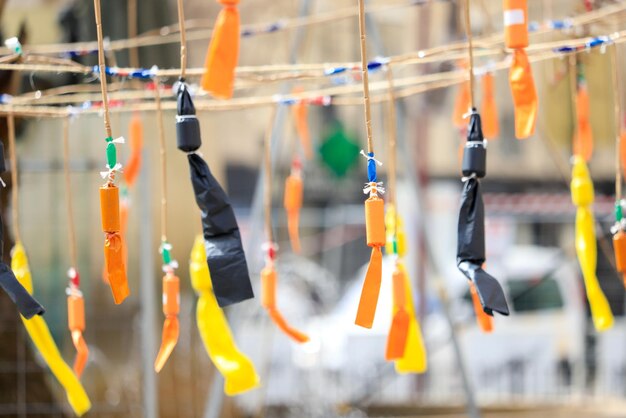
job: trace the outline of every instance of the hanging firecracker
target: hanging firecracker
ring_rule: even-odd
[[[528,138],[534,134],[537,115],[538,101],[531,67],[525,49],[529,45],[528,26],[528,7],[527,0],[503,0],[505,47],[514,50],[509,75],[509,79],[514,106],[515,116],[515,134],[518,139]]]

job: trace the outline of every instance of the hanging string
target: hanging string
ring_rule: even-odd
[[[69,249],[70,254],[71,266],[75,268],[77,267],[77,250],[75,224],[72,202],[73,201],[72,192],[70,172],[70,150],[69,146],[70,128],[70,121],[69,117],[63,120],[63,155],[64,171],[66,194],[66,203],[68,227]]]
[[[466,0],[465,3],[464,13],[465,21],[465,27],[467,39],[469,66],[470,95],[470,105],[471,109],[475,109],[474,83],[475,83],[474,76],[474,65],[473,46],[473,42],[471,26],[470,11],[470,0]]]
[[[11,178],[12,218],[13,229],[15,242],[21,242],[21,235],[19,225],[18,194],[17,158],[16,154],[15,135],[15,122],[13,113],[7,116],[8,139],[9,145],[9,150],[11,169]]]
[[[397,148],[397,131],[396,108],[395,110],[396,101],[393,78],[393,74],[391,65],[387,65],[387,77],[389,93],[388,104],[388,135],[389,153],[388,158],[389,162],[388,169],[388,178],[389,186],[391,189],[389,196],[389,202],[396,209],[396,214],[393,226],[393,235],[394,239],[397,239],[397,218],[398,214],[397,199],[397,191],[396,187],[397,181],[396,170]]]
[[[265,132],[264,141],[264,197],[266,238],[269,243],[273,243],[274,241],[272,226],[272,176],[271,153],[271,142],[276,109],[276,105],[272,109],[268,125]]]
[[[184,9],[183,0],[177,0],[178,18],[179,23],[180,39],[180,78],[182,82],[185,79],[186,75],[187,58],[186,49],[186,33],[184,13]]]
[[[100,0],[94,0],[94,5],[98,47],[98,61],[100,77],[101,91],[103,103],[104,115],[104,122],[107,138],[113,138],[110,120],[108,99],[107,94],[107,83],[105,71],[104,44],[102,29],[102,21]]]
[[[128,25],[127,23],[128,31],[128,37],[132,39],[136,38],[138,34],[137,9],[137,0],[127,0],[127,15]],[[129,48],[129,63],[131,67],[137,68],[139,65],[139,57],[138,46],[136,45]]]
[[[163,115],[161,103],[161,98],[159,88],[159,79],[155,77],[155,87],[154,85],[156,111],[157,125],[159,140],[160,161],[161,167],[160,183],[161,191],[161,241],[163,242],[167,241],[167,196],[166,147],[165,134],[163,122]]]
[[[621,93],[619,79],[619,73],[617,62],[617,46],[614,42],[610,49],[610,56],[612,80],[614,95],[614,107],[615,129],[616,138],[615,161],[615,197],[618,202],[622,199],[622,178],[621,155],[621,130],[622,124],[620,95]]]
[[[364,0],[358,0],[359,10],[359,25],[360,41],[361,63],[362,72],[363,94],[367,139],[367,143],[368,153],[374,153],[373,146],[371,118],[370,93],[369,90],[369,78],[367,54],[366,35],[365,10]]]
[[[579,129],[577,109],[578,107],[578,97],[577,92],[578,92],[577,69],[577,57],[576,52],[572,52],[574,53],[569,54],[568,59],[570,90],[571,109],[572,113],[573,137],[574,144],[573,149],[573,153],[577,150],[575,145],[579,139],[579,133],[578,131]]]

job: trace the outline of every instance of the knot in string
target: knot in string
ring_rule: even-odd
[[[120,172],[122,172],[122,166],[120,163],[116,163],[112,168],[108,164],[106,165],[107,171],[101,171],[100,174],[102,178],[103,179],[107,179],[112,182],[114,181],[115,177],[115,173]]]
[[[267,265],[273,265],[273,264],[276,259],[277,254],[279,247],[277,243],[267,241],[269,242],[265,242],[262,246],[262,249],[265,253],[265,257]]]
[[[471,179],[477,179],[477,175],[476,173],[472,173],[468,176],[461,177],[463,178],[460,180],[464,183],[470,180]]]
[[[383,186],[383,182],[368,182],[370,183],[365,183],[365,188],[364,186],[363,193],[368,195],[369,193],[370,197],[378,196],[378,193],[383,194],[385,193],[385,190]]]

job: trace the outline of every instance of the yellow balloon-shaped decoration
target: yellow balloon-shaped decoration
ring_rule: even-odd
[[[45,320],[40,316],[36,315],[30,319],[21,318],[24,325],[32,341],[40,353],[53,374],[65,390],[69,403],[76,415],[81,416],[87,412],[91,407],[90,401],[82,385],[70,366],[64,361],[53,339]],[[29,293],[33,294],[33,285],[27,257],[23,246],[18,241],[12,250],[12,256],[11,267],[18,280]]]
[[[226,318],[214,295],[209,271],[206,258],[206,252],[203,239],[200,235],[195,241],[191,254],[190,267],[191,282],[194,289],[199,296],[197,307],[197,325],[205,347],[210,358],[225,380],[224,390],[227,395],[232,396],[251,390],[259,386],[260,380],[253,364],[249,358],[239,350],[234,340]]]
[[[571,191],[572,201],[577,207],[575,233],[575,246],[584,281],[594,326],[599,331],[605,331],[613,326],[614,318],[607,300],[600,286],[596,275],[597,259],[597,249],[595,227],[595,221],[591,206],[594,200],[594,189],[585,160],[579,156],[574,156],[574,163],[572,172]]]
[[[406,304],[405,304],[410,319],[406,346],[403,357],[395,361],[395,368],[397,372],[405,374],[409,373],[413,373],[417,374],[426,372],[427,368],[427,355],[420,325],[416,317],[413,299],[412,286],[407,272],[403,263],[398,262],[398,268],[404,270]]]

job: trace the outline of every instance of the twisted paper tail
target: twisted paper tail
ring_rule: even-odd
[[[407,312],[409,316],[409,326],[407,340],[403,356],[399,359],[395,361],[395,368],[398,373],[424,373],[427,369],[427,354],[419,322],[416,317],[413,301],[413,295],[411,283],[403,264],[399,264],[398,268],[404,271],[404,279],[406,302]]]
[[[308,122],[308,105],[304,101],[300,101],[293,106],[293,114],[296,130],[305,156],[308,161],[313,158],[313,152],[311,138]]]
[[[78,294],[70,294],[67,299],[68,311],[68,327],[71,333],[73,343],[77,353],[74,364],[74,371],[79,379],[81,376],[88,359],[89,349],[83,337],[83,333],[85,329],[85,317],[84,300],[80,293],[76,292]]]
[[[211,360],[225,379],[224,389],[227,395],[232,396],[246,392],[259,386],[260,379],[251,360],[239,350],[235,342],[226,318],[213,293],[211,280],[206,258],[206,252],[203,239],[200,235],[195,240],[190,259],[190,275],[193,288],[200,296],[198,301],[196,313],[197,325],[205,348]]]
[[[89,356],[89,350],[85,340],[81,331],[74,331],[71,333],[73,344],[77,352],[73,367],[74,372],[79,379],[81,377]]]
[[[405,278],[405,271],[397,266],[393,273],[392,283],[393,289],[393,318],[387,340],[386,353],[385,357],[387,361],[400,359],[404,355],[408,338],[410,319],[408,312],[407,305]]]
[[[159,352],[155,361],[154,368],[157,373],[161,371],[174,349],[177,343],[179,336],[179,325],[178,316],[180,309],[180,281],[178,277],[168,271],[163,279],[163,312],[166,317],[163,325],[162,340]]]
[[[136,112],[132,117],[129,126],[129,140],[131,151],[130,156],[124,167],[124,171],[123,173],[125,182],[128,187],[132,187],[137,179],[140,170],[143,145],[143,123],[140,114]]]
[[[497,105],[495,100],[494,89],[494,78],[492,73],[486,73],[483,77],[483,98],[481,111],[482,117],[482,128],[484,136],[488,139],[496,139],[499,134],[499,125]]]
[[[594,325],[597,331],[605,331],[613,326],[614,319],[608,302],[600,286],[596,275],[597,255],[595,224],[593,214],[589,208],[585,207],[578,207],[576,217],[576,249],[579,262],[583,275],[588,300]]]
[[[372,247],[371,256],[362,290],[359,304],[355,321],[356,325],[366,328],[371,328],[374,320],[380,289],[382,273],[382,252],[380,247]]]
[[[87,395],[82,385],[72,370],[64,361],[51,335],[45,320],[40,316],[35,316],[30,319],[21,317],[23,323],[33,343],[41,355],[55,377],[63,387],[66,393],[69,403],[76,415],[81,416],[91,408],[91,404]],[[24,249],[20,243],[16,243],[12,251],[12,259],[11,266],[19,282],[31,293],[33,292],[33,287],[31,275],[28,264],[28,260]]]
[[[491,333],[493,330],[493,317],[485,313],[483,309],[476,289],[474,283],[470,281],[469,283],[470,287],[470,291],[474,309],[476,316],[477,323],[482,332],[487,333]]]
[[[590,161],[592,154],[594,145],[589,113],[590,113],[589,96],[586,86],[582,85],[578,90],[576,104],[577,121],[578,127],[574,141],[574,154],[583,157],[585,161]]]
[[[522,139],[527,138],[534,134],[538,108],[538,100],[533,78],[532,71],[526,52],[522,49],[515,49],[513,55],[513,59],[510,70],[509,78],[515,113],[515,131],[517,139]]]
[[[262,305],[267,311],[272,320],[282,332],[295,341],[299,343],[304,343],[310,340],[307,335],[289,325],[278,309],[276,302],[277,278],[277,274],[274,268],[270,266],[266,266],[261,273],[262,297]]]
[[[287,177],[285,182],[284,203],[284,207],[287,214],[287,223],[289,236],[292,249],[294,253],[300,253],[301,250],[299,232],[299,223],[300,211],[302,206],[303,192],[303,184],[301,176],[292,174]]]
[[[597,259],[597,248],[594,216],[591,208],[594,201],[594,187],[587,166],[583,157],[575,154],[573,158],[571,189],[571,195],[572,201],[577,208],[575,231],[575,244],[577,255],[583,276],[587,295],[595,328],[599,331],[603,331],[612,327],[614,320],[609,304],[600,286],[596,275]]]
[[[179,335],[179,322],[176,316],[167,317],[164,322],[162,334],[162,342],[154,364],[154,368],[157,373],[161,371],[174,349],[177,343]]]
[[[240,24],[240,19],[237,7],[239,0],[217,0],[224,6],[217,18],[205,62],[205,71],[201,79],[201,85],[203,89],[218,98],[231,98],[233,94],[235,71],[237,65],[239,52]]]
[[[123,241],[119,233],[107,233],[106,236],[104,248],[105,265],[107,272],[107,277],[113,296],[115,304],[120,304],[128,297],[130,293],[128,285],[124,260],[124,248]]]

